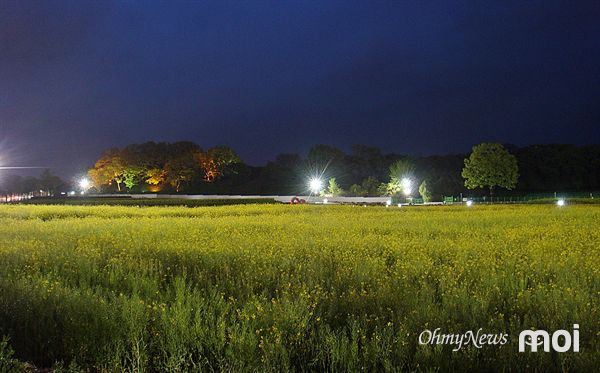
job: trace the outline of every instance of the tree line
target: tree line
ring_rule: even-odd
[[[178,193],[189,186],[198,178],[207,183],[213,183],[229,173],[235,173],[236,167],[242,164],[241,160],[231,148],[223,146],[214,147],[204,150],[194,143],[187,142],[163,143],[148,142],[141,144],[133,144],[121,149],[116,148],[108,149],[88,172],[94,186],[100,191],[112,190],[114,185],[117,192],[135,190],[144,191],[148,189],[152,191],[160,191],[164,189],[171,189]]]
[[[298,195],[309,192],[308,180],[313,177],[323,178],[323,195],[371,196],[392,195],[402,193],[402,178],[409,177],[412,181],[412,196],[424,195],[433,200],[438,200],[447,195],[483,195],[500,188],[496,193],[511,194],[563,191],[600,191],[600,145],[580,146],[557,144],[520,147],[495,144],[496,150],[514,157],[514,161],[502,161],[493,169],[478,173],[469,167],[476,149],[470,154],[457,154],[414,157],[405,154],[385,153],[380,148],[363,145],[353,145],[348,153],[330,145],[321,144],[313,146],[305,156],[297,154],[281,154],[262,167],[248,166],[230,147],[220,146],[205,149],[192,142],[183,141],[174,143],[150,142],[106,150],[90,169],[88,173],[95,191],[102,193],[160,193]],[[55,192],[65,184],[46,171],[41,178],[2,178],[4,182],[0,187],[0,193],[18,193],[41,189]],[[485,177],[495,174],[507,177],[508,181],[500,179],[493,180]],[[475,165],[485,165],[487,161],[475,158]]]

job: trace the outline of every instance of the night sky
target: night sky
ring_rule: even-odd
[[[305,153],[315,143],[327,143],[349,151],[352,144],[360,143],[378,146],[387,152],[418,155],[466,152],[476,143],[490,141],[525,145],[535,143],[600,143],[600,1],[516,1],[512,2],[394,1],[316,1],[162,2],[142,1],[5,1],[0,2],[0,166],[15,165],[52,167],[62,177],[85,171],[105,148],[137,142],[191,140],[206,148],[220,144],[232,146],[248,164],[259,165],[283,152]]]

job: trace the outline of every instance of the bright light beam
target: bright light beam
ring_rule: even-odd
[[[7,166],[0,166],[0,170],[5,170],[22,169],[38,169],[47,168],[45,167],[29,167]]]
[[[408,196],[409,195],[411,194],[411,190],[412,184],[411,180],[408,178],[403,178],[401,182],[402,190],[404,194]]]
[[[79,185],[81,189],[85,191],[86,190],[90,187],[90,183],[89,179],[85,178],[83,178],[79,181]]]
[[[314,177],[309,180],[309,188],[314,194],[318,194],[323,188],[323,181],[319,178]]]

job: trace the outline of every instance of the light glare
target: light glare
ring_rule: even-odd
[[[561,207],[565,205],[565,200],[563,199],[559,199],[557,202],[557,206]]]
[[[405,195],[410,195],[411,191],[412,183],[410,179],[408,178],[403,178],[401,182],[402,190]]]
[[[89,179],[85,178],[82,178],[79,183],[80,188],[84,190],[88,189],[90,185],[90,183]]]
[[[323,183],[321,179],[317,178],[311,178],[309,182],[309,187],[312,192],[316,194],[320,192],[321,191],[323,187]]]

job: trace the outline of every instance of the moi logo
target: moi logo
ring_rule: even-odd
[[[519,352],[525,352],[526,345],[530,346],[531,352],[538,352],[538,346],[542,345],[544,352],[550,352],[550,344],[555,352],[566,352],[573,347],[573,352],[579,352],[579,325],[574,323],[572,334],[565,330],[558,330],[553,333],[551,337],[547,331],[543,330],[524,330],[519,335]]]

